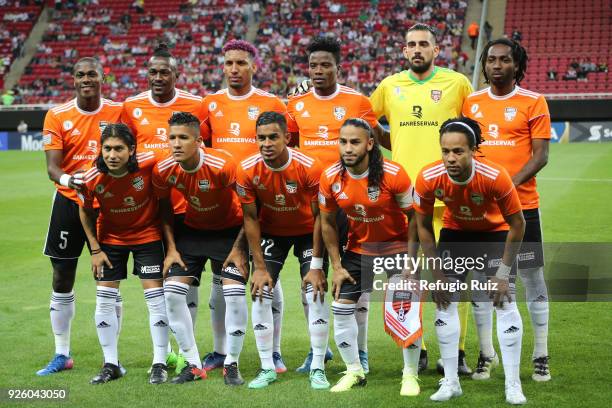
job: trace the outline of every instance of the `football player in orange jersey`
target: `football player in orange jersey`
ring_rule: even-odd
[[[474,157],[482,138],[478,123],[468,118],[446,120],[440,128],[442,159],[424,167],[416,180],[414,199],[420,243],[427,258],[443,261],[434,264],[432,271],[436,286],[431,290],[436,304],[435,326],[444,368],[444,377],[440,382],[440,389],[429,398],[435,401],[445,401],[462,394],[457,371],[458,358],[459,322],[457,307],[461,291],[456,285],[465,281],[469,270],[480,272],[469,284],[475,309],[482,303],[491,301],[484,287],[474,287],[474,283],[488,284],[497,316],[497,331],[505,374],[505,393],[507,403],[524,404],[526,399],[522,392],[519,374],[523,326],[514,295],[515,261],[523,239],[525,223],[518,194],[509,175],[502,166],[487,160]],[[445,203],[442,228],[437,249],[433,229],[434,203],[436,198]]]
[[[125,124],[109,124],[104,129],[101,139],[101,152],[93,167],[83,175],[84,184],[79,195],[82,201],[79,213],[92,253],[91,261],[94,278],[97,282],[95,320],[98,336],[104,355],[104,365],[99,374],[91,380],[91,384],[102,384],[121,377],[122,373],[118,363],[117,337],[118,329],[118,320],[115,310],[115,300],[118,295],[120,281],[126,279],[128,274],[127,267],[128,258],[131,252],[134,259],[133,274],[140,277],[149,313],[149,323],[154,352],[153,362],[149,381],[152,385],[167,382],[166,352],[168,340],[168,322],[162,284],[162,267],[164,255],[158,212],[157,200],[152,196],[151,171],[155,163],[154,152],[136,154],[136,140]],[[94,199],[100,204],[100,217],[94,207]]]
[[[308,323],[313,357],[310,374],[310,383],[313,390],[330,388],[324,372],[324,357],[327,349],[329,320],[329,310],[324,298],[327,287],[326,275],[323,270],[323,246],[320,232],[319,215],[316,199],[321,169],[317,161],[297,150],[287,147],[290,138],[285,117],[277,112],[263,112],[256,121],[257,137],[260,153],[243,160],[238,168],[236,188],[242,204],[244,216],[244,227],[253,259],[252,288],[251,292],[254,298],[252,313],[252,322],[261,363],[261,369],[256,378],[249,383],[249,388],[264,388],[277,379],[273,357],[273,321],[272,310],[273,290],[291,247],[299,261],[304,295],[309,305]]]
[[[88,57],[80,59],[74,66],[73,73],[76,98],[47,112],[43,128],[43,141],[49,178],[54,182],[57,190],[54,195],[50,221],[45,244],[44,254],[50,258],[53,270],[52,290],[50,306],[51,325],[55,339],[55,355],[46,367],[38,371],[37,375],[48,375],[66,369],[72,368],[73,363],[70,353],[70,337],[71,323],[74,316],[74,294],[73,290],[78,259],[86,242],[86,238],[78,216],[78,200],[76,192],[82,184],[82,171],[97,157],[100,135],[106,124],[118,122],[123,104],[101,98],[101,84],[104,78],[103,68],[96,59]],[[116,299],[116,313],[121,316],[121,298],[119,294]]]
[[[206,370],[199,358],[186,296],[190,286],[199,286],[204,264],[210,259],[214,280],[220,281],[225,269],[229,269],[241,279],[248,277],[248,258],[245,241],[241,239],[242,211],[234,186],[236,166],[232,158],[226,151],[203,147],[199,130],[199,119],[188,112],[177,112],[169,119],[169,141],[173,154],[159,161],[153,172],[153,183],[160,202],[163,228],[167,251],[164,266],[166,276],[165,291],[169,319],[184,356],[189,363],[172,382],[182,383],[206,377]],[[228,325],[223,325],[229,332],[227,344],[228,352],[224,369],[224,382],[229,385],[241,385],[243,381],[238,370],[238,360],[246,330],[246,324],[248,317],[244,285],[242,289],[226,285],[231,282],[224,282],[223,293],[227,298],[228,313],[224,315]],[[172,187],[177,189],[188,201],[183,225],[173,225],[173,216],[169,199]],[[176,227],[182,228],[179,233],[175,234]]]
[[[174,112],[180,111],[189,112],[203,121],[202,104],[202,98],[175,87],[180,74],[178,62],[169,51],[167,44],[161,42],[156,48],[147,64],[147,75],[149,90],[126,99],[122,116],[122,121],[127,124],[136,136],[138,152],[153,151],[158,155],[164,157],[169,153],[168,136],[168,120]],[[210,303],[215,351],[224,354],[225,342],[225,330],[223,325],[225,309],[220,281],[214,281],[211,287]],[[186,203],[179,191],[173,190],[171,194],[177,225],[182,224]],[[188,295],[188,303],[194,325],[196,321],[199,301],[198,287],[191,286]],[[169,352],[167,360],[169,366],[177,366],[177,372],[184,366],[184,359],[172,351],[169,344]]]
[[[339,40],[328,37],[319,37],[314,39],[308,47],[309,75],[313,87],[302,95],[293,96],[288,103],[288,126],[293,135],[297,134],[300,138],[293,140],[301,150],[318,158],[325,169],[339,159],[338,144],[340,128],[347,118],[363,118],[374,130],[382,132],[382,128],[378,122],[368,98],[357,91],[338,83],[338,78],[341,48]],[[369,293],[364,292],[359,300],[356,313],[359,333],[359,354],[366,374],[369,370],[367,344],[367,337],[369,306]],[[347,220],[343,210],[337,212],[341,248],[345,246],[347,239]],[[310,352],[301,367],[297,368],[298,372],[308,373],[312,356]],[[305,316],[309,316],[307,303],[303,300]],[[332,359],[331,349],[327,351],[326,360]]]
[[[463,107],[463,115],[478,120],[485,138],[480,151],[486,158],[504,166],[510,174],[519,194],[526,223],[526,229],[522,248],[519,254],[518,272],[526,291],[527,308],[531,317],[534,334],[534,349],[532,355],[534,370],[532,377],[535,381],[550,381],[549,359],[547,342],[548,336],[549,312],[547,287],[544,278],[544,261],[539,206],[539,197],[536,187],[536,175],[547,163],[551,129],[550,114],[544,96],[518,86],[526,73],[527,51],[517,42],[507,39],[499,39],[486,44],[482,55],[481,65],[485,80],[491,87],[472,93],[466,100]],[[488,380],[495,355],[492,343],[492,310],[475,309],[475,317],[482,341],[478,367],[472,378]]]
[[[392,258],[398,255],[414,255],[415,247],[409,252],[408,217],[412,208],[412,189],[409,176],[400,165],[384,158],[375,137],[373,130],[367,122],[360,118],[353,118],[344,122],[340,132],[339,147],[341,160],[327,169],[321,177],[319,198],[323,235],[333,269],[332,288],[334,295],[332,310],[334,317],[334,337],[342,358],[347,368],[346,373],[330,391],[335,392],[345,392],[355,386],[366,385],[365,370],[360,360],[357,323],[355,314],[358,301],[364,292],[370,293],[374,285],[374,266],[378,259]],[[410,335],[398,322],[388,323],[407,336],[401,341],[404,366],[400,395],[415,396],[420,392],[417,380],[421,338],[421,330],[416,330]],[[341,255],[338,239],[338,229],[336,212],[342,208],[348,217],[348,240],[346,251]],[[389,277],[403,271],[394,267],[386,270]],[[415,307],[412,314],[420,322],[420,310]]]
[[[252,44],[243,40],[231,40],[223,46],[224,57],[223,70],[227,83],[227,87],[205,97],[203,101],[204,121],[202,135],[206,143],[214,148],[225,150],[231,154],[237,163],[258,152],[256,140],[255,121],[261,112],[275,111],[286,115],[286,106],[279,98],[253,86],[253,77],[260,62],[258,57],[257,50]],[[278,281],[274,293],[273,305],[274,327],[274,335],[273,357],[277,373],[281,373],[287,370],[281,355],[281,336],[283,313],[283,293],[280,281]],[[217,364],[223,364],[223,359],[218,357],[218,350],[215,345],[215,352],[209,356],[206,366],[212,368]]]

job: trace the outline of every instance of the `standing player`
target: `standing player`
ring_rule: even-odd
[[[503,167],[487,160],[473,158],[481,140],[481,133],[477,123],[469,118],[445,120],[440,129],[440,140],[442,159],[424,167],[416,181],[414,199],[419,237],[425,257],[436,259],[436,245],[433,227],[434,203],[437,198],[445,203],[444,225],[440,233],[438,252],[444,264],[448,265],[448,258],[459,261],[472,260],[472,265],[478,265],[483,273],[491,272],[493,304],[496,308],[498,340],[500,344],[505,375],[505,393],[507,402],[513,404],[524,404],[526,400],[522,392],[520,378],[520,359],[523,331],[521,318],[514,297],[514,286],[508,281],[523,238],[525,224],[518,195],[510,177]],[[435,326],[444,368],[444,377],[440,382],[440,389],[429,398],[435,401],[445,401],[462,394],[457,371],[457,350],[460,333],[457,305],[461,292],[451,290],[443,285],[464,281],[466,274],[457,263],[455,268],[447,268],[442,272],[434,266],[433,277],[441,287],[432,293],[436,304]],[[483,291],[478,291],[478,302],[485,302]]]
[[[459,116],[465,99],[472,91],[471,85],[465,76],[454,71],[435,66],[434,61],[439,53],[439,47],[436,43],[436,33],[432,27],[420,23],[412,26],[406,33],[406,44],[403,49],[404,56],[407,60],[410,69],[385,78],[371,95],[370,100],[377,117],[385,116],[390,126],[390,135],[386,131],[380,142],[383,146],[392,150],[392,158],[401,164],[413,181],[423,166],[439,158],[439,149],[438,132],[441,123],[450,118]],[[472,373],[465,360],[464,346],[467,327],[468,304],[460,302],[461,338],[459,344],[459,370],[462,375]],[[435,201],[434,232],[438,233],[442,225],[443,202]],[[419,370],[423,371],[427,366],[427,353],[424,340]],[[411,233],[416,239],[416,231]]]
[[[255,122],[261,112],[274,111],[285,114],[287,106],[277,97],[252,86],[253,75],[257,72],[258,62],[257,49],[247,41],[239,40],[231,40],[223,47],[224,57],[223,71],[228,87],[217,92],[206,96],[203,101],[204,123],[202,136],[213,148],[222,149],[230,153],[237,163],[258,152],[256,141]],[[273,356],[277,373],[285,372],[286,368],[282,358],[280,345],[283,311],[283,292],[279,281],[275,287],[273,304],[274,324],[274,349]],[[204,368],[208,370],[223,366],[225,355],[225,346],[216,343],[213,353],[208,356]],[[213,283],[221,278],[213,276]]]
[[[117,337],[119,324],[115,310],[115,300],[118,295],[120,280],[127,279],[127,261],[131,252],[134,259],[134,274],[140,277],[149,313],[149,323],[153,344],[154,355],[149,383],[160,384],[167,381],[166,353],[168,341],[168,322],[162,284],[162,267],[164,254],[159,221],[157,200],[152,196],[151,174],[155,161],[153,151],[136,155],[136,140],[125,124],[108,124],[102,133],[100,154],[93,168],[85,173],[83,179],[84,183],[80,196],[84,200],[80,209],[80,218],[90,246],[92,269],[97,285],[95,320],[99,341],[102,347],[105,362],[99,374],[91,380],[91,384],[101,384],[120,378],[122,374],[118,362]],[[94,207],[94,199],[100,205],[100,217]]]
[[[338,161],[339,155],[338,150],[339,130],[347,118],[361,118],[367,121],[372,128],[380,128],[368,98],[351,88],[338,84],[338,75],[340,59],[341,45],[337,39],[328,37],[318,37],[308,46],[309,76],[313,86],[308,92],[290,99],[288,103],[288,112],[289,116],[288,127],[291,132],[299,135],[299,141],[295,141],[302,151],[317,157],[325,168]],[[369,305],[369,293],[364,292],[357,305],[357,318],[359,334],[359,354],[366,374],[369,370],[367,347],[367,336]],[[347,232],[347,221],[343,211],[338,211],[339,219],[341,247],[346,244]],[[302,366],[297,369],[298,372],[309,372],[312,353],[309,353]],[[303,302],[306,316],[308,316],[307,302]],[[331,358],[331,350],[327,358]]]
[[[52,290],[50,306],[51,325],[55,338],[55,355],[46,367],[38,371],[37,375],[47,375],[73,367],[73,361],[70,355],[70,332],[75,310],[74,295],[73,289],[78,259],[81,253],[86,237],[79,220],[77,190],[82,186],[82,172],[98,155],[101,130],[109,123],[118,122],[123,105],[101,98],[101,84],[104,78],[102,65],[95,59],[87,57],[79,60],[73,68],[73,74],[76,98],[49,111],[46,115],[43,127],[43,140],[49,178],[54,182],[57,190],[54,195],[49,227],[46,239],[44,254],[50,258],[53,271]],[[120,316],[121,302],[119,294],[116,300],[117,312]]]
[[[174,112],[182,111],[191,113],[203,121],[204,117],[202,111],[202,98],[179,89],[175,87],[179,74],[177,61],[169,51],[166,44],[161,43],[154,51],[148,62],[148,69],[147,74],[149,90],[132,97],[126,99],[121,121],[128,125],[135,136],[138,144],[137,148],[139,152],[153,151],[159,156],[164,157],[169,153],[168,134],[168,121]],[[213,285],[211,292],[211,313],[213,324],[213,336],[216,342],[219,337],[224,343],[224,330],[223,323],[219,324],[217,314],[223,321],[225,306],[220,285]],[[173,189],[171,194],[174,211],[177,216],[177,224],[181,224],[185,213],[186,203],[180,192]],[[188,302],[194,325],[197,317],[198,301],[198,288],[194,286],[190,290],[188,297]],[[184,361],[177,362],[178,355],[169,350],[168,365],[172,366],[177,365],[179,372]]]
[[[313,356],[310,373],[310,382],[313,389],[329,389],[324,369],[324,359],[328,342],[329,310],[324,298],[328,286],[323,267],[323,248],[317,199],[319,180],[321,171],[319,163],[310,157],[296,150],[286,147],[290,139],[284,115],[276,112],[263,112],[256,121],[257,140],[260,152],[242,161],[237,172],[237,190],[242,204],[244,216],[244,227],[253,258],[252,287],[253,302],[252,307],[252,322],[262,367],[256,378],[249,383],[249,388],[264,388],[277,379],[272,355],[273,339],[272,292],[291,247],[299,262],[304,294],[309,306],[308,322]]]
[[[158,162],[153,174],[153,183],[160,201],[163,227],[167,250],[163,273],[168,274],[164,285],[169,321],[188,364],[172,382],[182,383],[206,377],[206,373],[199,358],[186,296],[190,286],[199,286],[204,265],[210,258],[213,274],[220,276],[224,263],[233,262],[243,276],[247,276],[247,260],[246,249],[239,245],[242,216],[239,200],[234,190],[236,165],[230,155],[220,150],[202,147],[198,118],[188,112],[177,112],[169,119],[169,141],[172,152],[171,156]],[[234,358],[224,372],[225,383],[233,385],[242,383],[237,364],[246,328],[241,331],[234,329],[236,319],[247,321],[245,292],[239,293],[234,290],[228,298],[227,329],[232,331],[228,337],[229,352],[227,359]],[[182,233],[175,239],[170,202],[170,192],[173,187],[180,192],[188,202]]]
[[[527,53],[520,44],[508,39],[499,39],[485,45],[481,60],[482,72],[490,87],[470,95],[464,104],[463,115],[479,121],[484,137],[480,150],[485,157],[504,166],[510,174],[519,194],[526,223],[524,243],[519,255],[518,272],[526,290],[527,305],[534,330],[534,348],[532,356],[534,371],[532,378],[536,381],[550,381],[548,349],[547,345],[549,312],[547,288],[544,280],[542,238],[539,209],[539,198],[536,188],[536,175],[547,163],[551,129],[550,114],[544,96],[518,87],[526,71]],[[480,355],[474,379],[486,379],[490,377],[490,369],[497,361],[492,342],[492,310],[483,306],[473,310],[481,342]]]
[[[335,392],[347,391],[352,387],[366,384],[365,371],[360,361],[358,350],[358,331],[355,310],[361,294],[372,290],[373,269],[374,259],[379,256],[393,256],[406,253],[408,249],[408,212],[412,207],[412,191],[409,177],[400,165],[384,158],[369,124],[361,118],[345,120],[340,132],[339,145],[341,160],[327,169],[321,176],[319,200],[321,212],[323,236],[333,269],[333,283],[334,301],[332,305],[335,341],[347,368],[346,373],[330,391]],[[421,338],[419,334],[411,346],[403,349],[404,367],[400,394],[404,396],[415,396],[420,392],[417,380]],[[341,258],[338,242],[338,230],[336,222],[336,212],[341,208],[347,213],[349,228],[347,249]],[[402,270],[392,270],[389,274],[399,274]]]

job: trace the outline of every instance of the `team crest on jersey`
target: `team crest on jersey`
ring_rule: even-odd
[[[104,121],[100,121],[99,124],[100,131],[103,132],[106,127],[109,123],[110,122]]]
[[[198,184],[200,191],[205,192],[209,191],[210,187],[210,183],[209,180],[205,179],[204,180],[200,180],[199,179]]]
[[[470,197],[472,202],[477,205],[482,205],[484,201],[484,198],[482,194],[475,192],[473,193],[471,193]]]
[[[304,107],[304,102],[302,101],[300,101],[296,103],[295,108],[297,111],[301,111]]]
[[[275,197],[275,204],[280,206],[284,206],[286,204],[286,200],[284,195],[282,194],[276,194]]]
[[[128,196],[124,198],[124,205],[129,207],[133,207],[136,206],[136,203],[133,197],[129,196]]]
[[[355,212],[360,215],[364,217],[368,216],[364,205],[360,204],[355,204],[354,207]]]
[[[212,101],[214,102],[210,102],[208,107],[209,109],[209,111],[213,111],[216,110],[217,106],[216,102]]]
[[[105,186],[101,184],[98,184],[97,186],[96,184],[95,191],[97,194],[101,194],[104,190]]]
[[[285,184],[287,192],[291,194],[295,194],[297,191],[298,187],[297,186],[297,181],[287,180]]]
[[[253,184],[257,185],[258,183],[259,185],[260,177],[257,175],[255,175],[253,178]]]
[[[370,201],[375,202],[378,200],[380,194],[380,190],[378,186],[368,186],[368,197]]]
[[[437,189],[435,189],[434,194],[436,198],[441,199],[443,198],[444,193],[443,189],[439,188]]]
[[[168,179],[168,182],[173,185],[176,184],[177,177],[175,175],[171,175]]]
[[[138,176],[132,180],[132,184],[135,189],[139,191],[142,191],[144,188],[144,180],[142,176]]]
[[[236,190],[238,195],[242,197],[246,197],[247,194],[245,188],[237,184],[236,185]]]
[[[341,184],[338,182],[332,184],[331,188],[334,193],[339,193],[341,190]]]
[[[141,108],[136,108],[133,110],[133,114],[134,118],[138,119],[142,116],[142,112],[143,113]]]
[[[336,120],[343,120],[346,114],[346,108],[341,106],[337,107],[334,107],[333,113]]]
[[[432,100],[436,103],[438,103],[441,99],[442,95],[442,91],[440,90],[431,90],[431,91],[430,95]]]
[[[259,115],[259,108],[255,106],[249,106],[248,109],[248,118],[251,120],[256,120]]]
[[[513,107],[506,107],[504,113],[505,120],[509,122],[513,121],[516,116],[517,112],[517,108]]]
[[[67,120],[63,122],[63,127],[65,131],[71,130],[73,126],[73,122],[69,120]]]

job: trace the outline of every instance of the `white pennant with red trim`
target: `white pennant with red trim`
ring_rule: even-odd
[[[418,290],[418,281],[410,280],[404,278],[400,275],[393,275],[388,282],[388,287],[385,294],[384,313],[384,318],[385,330],[401,348],[405,348],[413,344],[422,334],[422,304],[420,301],[421,294]],[[408,290],[410,281],[414,290]],[[401,285],[406,289],[399,289]],[[388,289],[394,287],[398,289]]]

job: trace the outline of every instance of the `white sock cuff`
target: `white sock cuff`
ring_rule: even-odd
[[[189,291],[190,285],[181,282],[175,281],[168,281],[164,283],[164,293],[171,294],[186,296]]]
[[[230,284],[226,285],[223,285],[223,293],[226,302],[234,302],[236,298],[245,297],[246,293],[246,286],[242,284]]]
[[[158,297],[163,297],[164,295],[164,288],[162,287],[157,287],[159,288],[154,288],[144,289],[144,294],[145,300],[149,301]]]
[[[102,286],[97,286],[96,291],[96,296],[100,298],[111,299],[114,304],[119,293],[119,289],[117,288],[108,287]]]
[[[217,274],[213,274],[212,277],[212,285],[215,286],[222,286],[222,276]]]
[[[52,290],[51,298],[51,302],[63,304],[68,304],[73,303],[75,298],[74,291],[71,291],[67,293],[60,293],[53,291]]]
[[[331,306],[332,312],[335,316],[346,316],[355,314],[356,304],[345,304],[334,301],[333,301]]]

